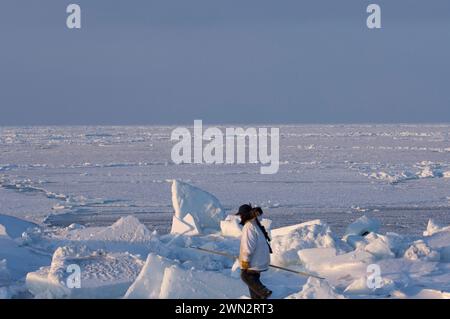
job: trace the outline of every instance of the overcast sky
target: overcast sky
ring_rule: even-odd
[[[192,123],[194,119],[203,119],[205,123],[325,123],[396,122],[450,122],[450,0],[397,0],[393,1],[331,0],[270,0],[94,0],[44,0],[40,1],[0,0],[0,125],[59,124],[169,124]],[[366,26],[366,6],[372,2],[380,4],[382,9],[382,30],[369,30]],[[66,5],[77,2],[82,7],[82,30],[69,30],[66,26]]]

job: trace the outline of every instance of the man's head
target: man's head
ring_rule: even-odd
[[[241,225],[243,225],[248,221],[259,216],[263,213],[261,208],[259,207],[252,208],[251,204],[245,204],[240,206],[238,212],[235,214],[240,216],[241,220]]]

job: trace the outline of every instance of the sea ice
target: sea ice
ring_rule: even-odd
[[[158,255],[152,253],[148,255],[145,265],[134,282],[128,289],[124,297],[124,298],[135,299],[157,299],[160,297],[161,287],[166,267],[172,266],[175,262]]]
[[[370,253],[378,259],[391,258],[395,257],[395,254],[391,251],[390,242],[388,237],[374,233],[370,233],[365,237],[368,242],[364,247],[364,250]]]
[[[344,299],[345,297],[334,290],[325,280],[321,280],[316,278],[310,277],[307,282],[302,288],[300,292],[289,295],[286,299]]]
[[[180,299],[187,298],[199,299],[230,298],[237,298],[248,293],[243,283],[238,279],[233,278],[229,275],[225,275],[219,272],[192,269],[188,269],[176,262],[150,253],[147,259],[146,263],[136,280],[130,287],[125,295],[125,298],[141,299],[142,298]]]
[[[439,252],[433,250],[422,240],[418,240],[413,243],[405,252],[404,257],[411,260],[417,260],[419,259],[427,261],[439,261],[440,257],[440,256]]]
[[[370,218],[364,215],[349,225],[348,226],[345,232],[345,236],[352,235],[364,236],[365,235],[371,232],[377,232],[380,226],[380,222],[378,220]]]
[[[273,251],[271,259],[274,264],[285,266],[299,263],[299,259],[297,253],[300,250],[308,248],[335,248],[339,250],[343,250],[347,249],[347,245],[335,236],[331,231],[327,224],[319,220],[313,220],[313,221],[271,230],[272,239],[271,244]]]
[[[181,299],[187,298],[198,299],[221,299],[238,298],[248,294],[248,289],[240,279],[236,279],[218,272],[195,270],[191,269],[187,270],[175,265],[165,269],[164,276],[161,286],[160,298]]]
[[[345,294],[362,296],[369,295],[380,295],[387,296],[395,289],[395,285],[393,281],[387,278],[381,278],[381,280],[378,287],[372,289],[367,283],[367,277],[362,277],[357,279],[348,286],[344,291]]]
[[[423,232],[423,236],[431,236],[439,232],[445,231],[449,231],[450,233],[450,226],[444,227],[443,227],[439,225],[432,219],[431,218],[428,222],[426,231]]]
[[[115,223],[110,226],[104,227],[82,227],[71,225],[52,237],[50,241],[54,241],[60,245],[71,244],[83,244],[92,249],[102,249],[114,252],[126,251],[135,254],[141,254],[145,257],[150,250],[157,251],[163,255],[164,248],[159,241],[155,233],[153,233],[135,217],[130,215],[118,219]]]
[[[223,207],[214,196],[187,184],[175,181],[172,185],[175,211],[173,228],[178,229],[171,234],[160,235],[151,231],[134,216],[121,217],[109,227],[87,227],[76,224],[65,227],[45,227],[0,215],[0,256],[0,298],[18,297],[12,285],[24,290],[24,278],[28,290],[34,297],[43,298],[237,298],[248,295],[248,289],[231,269],[239,248],[240,225],[238,217],[233,215],[225,216]],[[270,231],[274,253],[271,257],[273,264],[313,273],[325,278],[321,280],[270,268],[263,276],[263,282],[273,289],[275,298],[378,298],[382,297],[403,298],[448,298],[450,277],[448,263],[450,259],[450,226],[443,227],[430,220],[423,236],[400,235],[393,233],[380,233],[380,222],[363,216],[348,226],[345,236],[341,239],[333,233],[325,222],[316,220],[270,230],[270,221],[263,219],[263,223]],[[380,266],[382,281],[381,288],[373,289],[368,286],[368,267],[372,263]],[[81,288],[68,288],[66,282],[71,273],[67,272],[69,265],[79,265],[81,272]],[[231,256],[226,257],[198,250],[194,247],[222,252]]]
[[[175,215],[179,220],[183,220],[187,214],[191,214],[200,232],[206,229],[220,230],[220,223],[225,217],[225,211],[217,198],[213,195],[203,190],[183,182],[177,180],[173,180],[172,185],[172,203],[175,211]]]
[[[188,236],[192,236],[199,235],[200,231],[198,226],[193,216],[189,213],[188,213],[181,219],[178,217],[174,215],[172,221],[171,234],[183,235]]]
[[[117,298],[122,297],[138,275],[142,268],[143,264],[142,260],[128,253],[109,253],[99,250],[92,250],[82,244],[75,246],[67,246],[58,248],[55,252],[50,266],[41,268],[37,271],[28,273],[26,277],[26,285],[29,291],[37,298]],[[70,265],[77,265],[80,270],[80,287],[70,287],[67,282],[72,273],[68,271]]]

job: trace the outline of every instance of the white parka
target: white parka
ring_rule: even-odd
[[[268,245],[265,237],[263,233],[257,224],[255,219],[247,222],[243,227],[241,240],[240,247],[240,260],[249,262],[250,266],[249,270],[260,271],[264,271],[269,268],[270,260],[270,253]]]

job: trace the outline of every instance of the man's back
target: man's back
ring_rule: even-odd
[[[268,245],[264,235],[260,228],[258,226],[255,219],[246,222],[243,228],[242,233],[241,243],[240,250],[240,254],[241,258],[245,260],[250,262],[250,270],[260,271],[264,271],[268,269],[270,261],[270,253]]]

